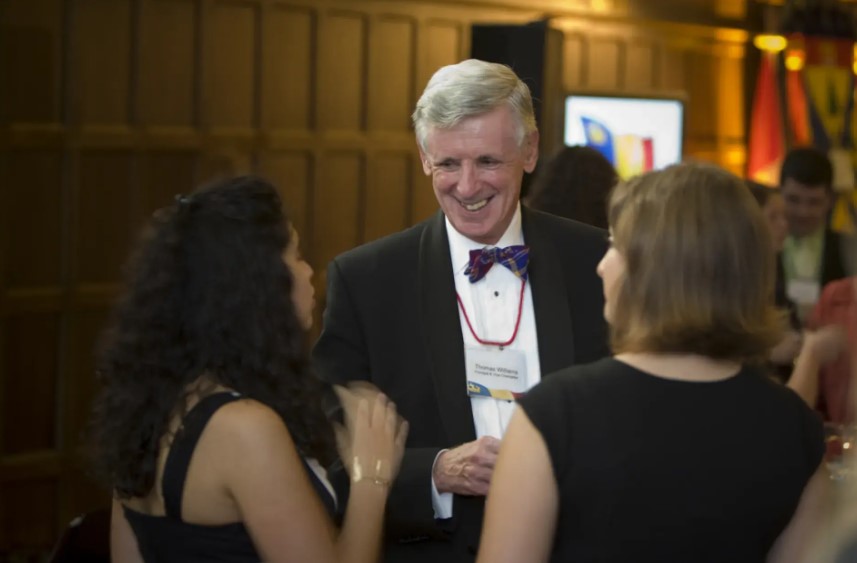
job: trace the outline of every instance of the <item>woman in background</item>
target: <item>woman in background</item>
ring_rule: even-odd
[[[762,215],[741,181],[723,170],[707,165],[681,164],[620,184],[611,197],[609,211],[612,245],[597,268],[604,282],[605,316],[611,326],[614,357],[547,376],[521,400],[502,445],[488,497],[478,562],[654,562],[782,560],[795,553],[817,506],[817,489],[826,478],[820,466],[824,446],[821,422],[796,394],[743,363],[765,357],[780,335],[779,316],[772,303],[774,254]]]
[[[585,223],[603,229],[607,229],[607,201],[610,191],[618,181],[617,173],[610,162],[596,149],[586,146],[572,146],[560,149],[539,171],[527,200],[527,204],[532,208]]]
[[[745,181],[761,209],[769,229],[776,254],[776,273],[774,299],[776,305],[787,313],[788,325],[785,330],[782,340],[772,349],[769,359],[774,369],[774,375],[783,382],[787,381],[791,373],[793,363],[797,357],[802,345],[801,326],[796,306],[786,295],[785,276],[780,255],[788,232],[788,225],[785,213],[785,205],[781,194],[777,190],[749,180]]]
[[[220,181],[157,212],[129,268],[126,294],[116,309],[99,357],[99,372],[104,388],[94,410],[93,429],[97,471],[114,491],[111,537],[112,560],[126,562],[268,561],[273,562],[372,562],[378,559],[384,504],[401,458],[407,426],[398,422],[394,405],[381,396],[360,399],[356,411],[348,411],[349,432],[342,432],[343,459],[353,481],[342,528],[338,534],[332,521],[335,499],[324,470],[338,457],[333,428],[322,410],[322,386],[310,373],[304,351],[304,333],[311,325],[314,304],[311,267],[300,256],[297,234],[284,215],[275,187],[261,179],[246,177]]]

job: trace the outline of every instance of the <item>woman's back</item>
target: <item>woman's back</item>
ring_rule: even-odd
[[[235,452],[227,427],[238,423],[237,417],[246,416],[247,409],[268,409],[255,401],[240,401],[241,394],[221,389],[217,392],[207,395],[194,404],[183,418],[173,421],[174,439],[161,441],[164,445],[158,457],[157,485],[145,498],[136,498],[123,502],[123,513],[135,536],[144,561],[180,562],[207,561],[248,562],[261,560],[242,520],[240,508],[231,492],[227,466]],[[322,475],[317,475],[304,463],[307,475],[331,517],[335,507]]]
[[[572,368],[546,378],[543,384],[520,401],[526,413],[545,440],[561,495],[552,561],[762,561],[794,513],[804,487],[820,462],[823,446],[821,424],[796,395],[748,369],[720,382],[688,382],[653,376],[612,358],[586,366]]]

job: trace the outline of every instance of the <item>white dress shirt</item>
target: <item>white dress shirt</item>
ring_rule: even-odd
[[[518,318],[521,286],[521,280],[502,264],[495,264],[482,279],[472,284],[464,272],[469,262],[469,251],[487,246],[467,238],[455,230],[447,218],[446,227],[456,290],[471,322],[474,331],[481,340],[506,342],[513,335]],[[531,286],[528,282],[525,287],[519,330],[514,341],[505,348],[522,351],[526,359],[527,387],[531,387],[538,383],[541,377]],[[470,397],[477,438],[484,436],[502,437],[508,425],[515,407],[515,403],[486,397]],[[502,247],[525,244],[521,224],[521,210],[519,205],[508,228],[494,247]],[[441,519],[452,517],[453,493],[439,493],[432,481],[432,497],[435,517]],[[480,344],[473,335],[459,306],[460,325],[465,348],[492,348],[492,346]],[[461,380],[461,392],[466,394],[466,381]]]

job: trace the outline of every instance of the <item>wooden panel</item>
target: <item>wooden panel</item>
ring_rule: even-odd
[[[119,281],[122,266],[130,247],[130,233],[137,227],[136,216],[132,212],[131,157],[127,152],[90,152],[82,154],[80,166],[80,182],[78,202],[78,216],[77,251],[79,262],[78,280],[82,283],[108,283]]]
[[[411,189],[411,222],[414,223],[421,221],[427,218],[437,211],[438,207],[437,199],[434,193],[430,177],[426,176],[418,159],[415,159],[412,168],[413,179]]]
[[[252,5],[222,2],[216,2],[210,9],[206,40],[204,71],[206,77],[204,103],[207,111],[205,122],[214,127],[252,128],[255,124],[255,34],[257,11]]]
[[[408,131],[411,113],[415,102],[412,98],[413,82],[413,49],[414,27],[412,20],[402,18],[390,19],[385,18],[373,23],[370,41],[368,126],[370,130]]]
[[[197,172],[195,184],[200,185],[208,183],[217,179],[235,175],[237,172],[231,158],[226,155],[220,154],[201,154],[197,160]]]
[[[189,152],[155,152],[148,155],[144,183],[142,187],[141,202],[142,212],[141,223],[147,221],[155,210],[173,204],[176,194],[189,194],[195,187],[194,183],[196,162],[196,154]]]
[[[419,98],[429,79],[441,67],[459,62],[461,58],[463,37],[462,27],[458,24],[439,21],[432,21],[425,24],[421,31],[423,39],[422,44],[423,51],[422,56],[425,62],[419,70],[417,78],[417,94],[415,100]]]
[[[85,123],[112,124],[126,124],[129,118],[130,46],[130,0],[81,0],[72,4],[76,7],[74,36],[77,47],[72,79],[77,88],[77,98],[80,120]]]
[[[587,87],[593,89],[600,89],[609,90],[616,89],[622,86],[619,82],[622,71],[622,46],[618,38],[610,38],[594,37],[589,42],[586,53],[587,59]]]
[[[311,128],[313,121],[313,106],[311,97],[313,90],[313,40],[317,19],[314,12],[301,9],[277,8],[268,12],[263,33],[264,43],[262,61],[263,68],[262,83],[262,124],[264,128],[302,130]]]
[[[319,54],[318,73],[318,105],[319,127],[324,130],[356,131],[362,129],[363,121],[364,86],[365,74],[364,68],[365,18],[358,14],[346,13],[332,13],[322,21],[318,45]]]
[[[744,69],[743,58],[732,58],[722,57],[717,62],[717,75],[715,81],[717,92],[716,101],[718,105],[718,113],[719,117],[718,124],[720,134],[728,139],[739,139],[744,137],[744,105],[743,101],[744,87]]]
[[[67,381],[74,382],[74,386],[67,386],[65,390],[65,415],[62,431],[64,435],[67,449],[74,450],[82,446],[82,438],[90,413],[92,402],[98,388],[95,373],[95,359],[94,355],[98,336],[104,328],[108,315],[107,307],[72,314],[69,322],[68,353],[64,363],[67,367]]]
[[[306,152],[285,152],[283,153],[269,153],[261,155],[259,166],[260,174],[270,179],[277,187],[283,202],[284,210],[301,237],[303,249],[309,259],[313,256],[310,247],[312,233],[307,231],[307,218],[311,181],[312,159],[310,154]]]
[[[625,76],[624,85],[630,92],[635,90],[645,92],[652,91],[656,86],[655,78],[657,69],[657,51],[652,44],[637,41],[630,43],[626,51],[627,55],[627,65],[625,65]]]
[[[61,283],[63,218],[62,213],[63,200],[61,175],[62,167],[60,154],[51,152],[17,152],[9,155],[7,167],[8,175],[3,188],[3,198],[6,209],[14,212],[4,213],[6,230],[3,244],[7,247],[8,288],[41,286],[55,286]]]
[[[0,496],[3,500],[0,506],[0,554],[4,549],[15,550],[22,550],[52,545],[58,537],[57,520],[57,486],[52,480],[36,480],[21,483],[5,483],[0,486]]]
[[[360,228],[358,222],[361,211],[360,187],[363,174],[363,159],[358,153],[329,153],[319,164],[319,181],[314,191],[313,226],[314,257],[317,264],[325,265],[338,254],[355,246],[360,242],[359,238]]]
[[[562,61],[563,69],[562,73],[563,77],[563,85],[567,91],[573,91],[584,85],[587,72],[587,58],[585,55],[586,44],[581,36],[576,34],[572,35],[566,34],[563,43],[563,52]]]
[[[60,330],[59,317],[55,314],[30,314],[25,316],[14,315],[6,318],[3,357],[4,389],[3,393],[4,403],[0,409],[2,420],[3,440],[0,450],[5,455],[55,448],[56,442],[55,430],[56,422],[56,391]]]
[[[74,466],[63,474],[60,491],[64,498],[61,503],[58,518],[60,525],[66,525],[74,518],[82,514],[90,513],[96,510],[103,510],[108,512],[104,517],[109,517],[109,511],[111,507],[111,492],[101,484],[95,483],[89,474],[84,456],[80,455],[75,461]]]
[[[140,35],[140,64],[139,113],[141,122],[148,125],[191,126],[194,122],[194,43],[196,34],[194,2],[188,0],[148,0],[143,2]]]
[[[366,214],[364,225],[363,240],[369,241],[400,230],[406,227],[409,214],[410,194],[411,164],[414,158],[409,152],[400,154],[387,154],[379,155],[371,161],[368,180],[365,206]]]
[[[0,33],[0,75],[2,79],[0,90],[0,122],[59,122],[61,60],[60,56],[62,7],[60,2],[53,0],[5,0],[0,7],[3,18]]]
[[[679,91],[685,89],[686,79],[686,65],[685,52],[676,48],[670,47],[663,47],[661,50],[661,59],[662,63],[660,67],[661,78],[660,82],[663,89],[669,91]]]
[[[691,103],[688,104],[687,125],[693,139],[706,138],[713,141],[717,133],[718,120],[717,107],[717,90],[712,84],[716,79],[716,61],[713,56],[707,53],[698,51],[690,51],[686,53],[688,58],[687,73],[687,82],[688,96]]]

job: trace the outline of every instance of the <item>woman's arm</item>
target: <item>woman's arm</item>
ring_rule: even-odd
[[[143,559],[140,553],[136,537],[123,513],[121,502],[114,498],[112,502],[110,533],[110,544],[111,560],[116,562],[129,563],[143,563]]]
[[[767,559],[769,563],[807,562],[807,548],[812,542],[817,531],[826,527],[830,514],[830,497],[829,476],[823,462],[808,482],[803,492],[797,509],[790,522],[780,535],[769,552]]]
[[[518,408],[514,414],[502,443],[486,502],[486,515],[483,527],[477,563],[517,563],[524,561],[536,563],[548,561],[552,549],[558,510],[558,499],[559,493],[549,454],[543,438],[522,409]]]
[[[263,560],[273,563],[291,561],[374,563],[379,557],[383,516],[389,485],[374,481],[375,461],[365,447],[355,444],[355,456],[362,456],[369,478],[353,483],[342,531],[338,536],[311,484],[289,433],[279,416],[270,409],[254,401],[240,401],[223,408],[225,415],[216,427],[224,434],[224,446],[230,460],[224,467],[226,487],[238,505],[242,518]],[[371,407],[364,405],[357,422],[359,431],[377,444],[381,442],[383,451],[392,451],[394,444],[404,445],[404,437],[398,434],[395,406],[380,397]],[[388,471],[395,471],[392,458],[385,463]]]

